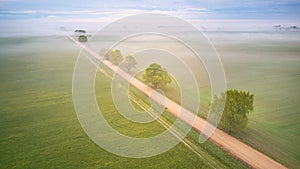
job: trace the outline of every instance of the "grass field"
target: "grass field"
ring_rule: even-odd
[[[295,40],[299,35],[298,31],[297,33],[267,34],[264,33],[260,34],[249,33],[247,38],[242,40],[228,38],[226,42],[222,41],[218,38],[213,39],[223,61],[227,78],[227,82],[228,88],[235,88],[249,91],[255,95],[254,112],[249,115],[249,123],[248,127],[245,131],[235,134],[235,136],[270,156],[289,167],[297,169],[300,165],[300,148],[299,144],[300,138],[300,124],[299,122],[300,116],[299,112],[300,108],[300,97],[299,93],[300,89],[300,48],[299,50],[300,43],[299,39]]]
[[[227,81],[227,88],[231,88],[249,91],[255,95],[254,100],[254,110],[249,116],[249,121],[247,129],[238,133],[232,133],[232,135],[243,141],[287,166],[293,168],[300,166],[300,147],[298,143],[300,142],[300,116],[299,112],[300,108],[300,97],[299,93],[300,89],[300,47],[300,36],[299,32],[218,32],[208,32],[207,34],[211,39],[217,50],[223,63]],[[201,105],[199,115],[205,117],[208,109],[210,97],[209,80],[202,67],[198,65],[193,65],[195,58],[191,57],[187,57],[183,51],[176,48],[174,43],[174,50],[173,52],[183,56],[192,68],[200,69],[200,71],[194,71],[197,79],[200,84],[200,97]],[[135,54],[139,62],[144,62],[151,63],[151,58],[160,62],[171,72],[175,72],[182,71],[180,67],[170,60],[171,56],[168,56],[166,53],[154,51],[145,51]],[[136,46],[147,46],[146,42],[135,40],[129,40],[118,46],[125,52],[130,47],[139,48]],[[176,90],[167,90],[173,87],[166,87],[165,91],[168,96],[177,98],[178,94]],[[168,46],[172,46],[171,42],[164,41],[153,46],[163,46],[164,43],[169,43]]]
[[[140,166],[152,168],[165,168],[184,167],[191,168],[208,167],[207,161],[200,159],[192,152],[182,144],[161,155],[145,159],[131,159],[119,157],[101,149],[90,140],[83,131],[76,117],[72,101],[72,75],[74,66],[79,49],[67,39],[60,37],[41,37],[27,38],[12,37],[0,39],[0,91],[1,135],[0,140],[1,168],[57,168],[112,168],[140,168]],[[300,50],[300,43],[297,39],[298,33],[292,34],[273,35],[280,38],[275,38],[270,35],[228,33],[217,33],[210,36],[220,55],[224,65],[228,88],[235,88],[243,90],[248,90],[255,95],[255,111],[250,114],[248,129],[233,135],[291,168],[297,168],[300,164],[300,149],[299,145],[300,137],[299,113],[300,105],[299,89],[300,83],[299,71],[300,60],[299,56]],[[207,142],[199,147],[209,159],[216,161],[219,165],[236,168],[245,167],[227,155],[211,143]],[[134,136],[143,137],[148,128],[152,128],[154,132],[146,133],[153,136],[164,129],[157,124],[149,124],[143,127],[131,126],[142,129],[131,133],[117,126],[124,125],[132,125],[123,119],[112,125],[121,132]],[[209,98],[209,90],[205,81],[200,90],[203,110],[207,109]],[[108,118],[121,118],[115,112],[111,106],[107,106],[109,114]],[[194,142],[197,137],[197,133],[191,132],[188,137]],[[97,85],[99,91],[102,85]],[[203,76],[198,75],[199,81]],[[203,117],[205,113],[200,112]]]
[[[77,47],[64,38],[59,37],[23,38],[14,38],[1,39],[0,68],[0,77],[1,81],[0,88],[0,116],[1,133],[0,142],[0,151],[1,157],[0,164],[1,168],[142,168],[210,168],[210,164],[205,160],[198,157],[181,143],[167,152],[157,156],[143,159],[133,159],[117,156],[106,151],[100,148],[91,141],[83,131],[77,119],[72,102],[72,75],[75,62],[79,51]],[[112,121],[111,125],[119,131],[132,136],[143,137],[156,134],[164,129],[156,123],[152,123],[145,126],[129,123],[129,121],[121,118],[119,114],[114,111],[113,105],[104,103],[107,106],[100,106],[105,110],[108,121]],[[198,147],[204,157],[210,161],[223,168],[246,168],[241,163],[231,157],[209,142],[207,142]],[[103,75],[99,74],[96,78],[101,78],[101,85],[97,85],[97,90],[105,89],[109,88],[110,80]],[[198,137],[195,132],[190,132],[189,137],[192,141]],[[131,128],[133,132],[119,125],[124,125]],[[109,99],[101,99],[106,103]]]

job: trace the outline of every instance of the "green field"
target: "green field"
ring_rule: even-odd
[[[254,95],[254,110],[249,116],[248,127],[243,131],[236,133],[232,133],[232,135],[287,166],[293,168],[300,166],[300,148],[299,144],[300,140],[300,112],[300,97],[299,93],[300,89],[300,47],[300,36],[299,32],[216,32],[208,32],[207,34],[216,48],[219,54],[223,64],[227,82],[227,88],[250,91]],[[205,117],[208,109],[210,98],[209,80],[205,71],[201,66],[195,64],[195,58],[187,56],[181,49],[177,49],[175,44],[164,39],[164,41],[158,42],[153,46],[162,46],[166,43],[170,46],[174,45],[173,53],[179,54],[192,68],[200,85],[199,89],[200,93],[200,101],[201,105],[199,115]],[[138,63],[143,62],[151,63],[153,59],[165,66],[171,72],[176,72],[180,74],[181,68],[175,61],[171,61],[172,56],[164,52],[152,51],[144,51],[136,54]],[[148,46],[144,42],[145,36],[142,42],[138,39],[129,40],[118,46],[123,51],[132,51],[131,46]],[[175,89],[171,86],[165,88],[165,93],[170,97],[178,98],[178,91],[168,89]],[[190,84],[184,84],[185,87]]]
[[[0,86],[1,139],[0,144],[1,168],[137,168],[185,168],[209,168],[209,162],[200,158],[182,144],[178,145],[166,153],[154,157],[143,159],[135,159],[123,158],[112,154],[100,148],[91,141],[83,131],[77,119],[72,100],[72,74],[79,49],[66,38],[60,37],[13,37],[0,39]],[[300,43],[295,37],[299,37],[298,33],[275,35],[282,38],[269,38],[273,36],[263,34],[262,38],[252,38],[260,35],[248,33],[247,38],[241,39],[239,33],[228,33],[224,35],[216,33],[210,36],[223,62],[227,79],[228,88],[233,88],[249,91],[255,95],[255,101],[254,112],[249,115],[249,123],[247,129],[233,135],[287,166],[294,169],[300,166],[300,126],[299,122],[300,98],[299,94],[300,88],[300,67],[299,49]],[[107,119],[112,118],[112,126],[122,133],[138,137],[143,137],[156,134],[164,129],[158,124],[153,123],[143,126],[130,123],[124,119],[116,120],[122,117],[114,111],[113,105],[103,106],[107,111]],[[245,167],[209,142],[207,142],[197,147],[209,161],[213,160],[220,166],[235,168]],[[197,78],[204,81],[200,88],[202,109],[201,116],[205,116],[210,97],[207,79],[200,71]],[[103,88],[109,88],[109,79],[99,73],[97,79],[101,78],[102,85],[97,85],[96,90]],[[190,132],[188,139],[195,143],[198,135],[194,132]],[[131,132],[121,127],[123,125],[132,127],[135,132]],[[178,94],[170,92],[170,98]],[[171,118],[165,113],[167,119]],[[147,129],[153,129],[149,133]]]
[[[21,38],[14,37],[1,39],[0,68],[1,90],[0,111],[1,117],[0,123],[1,127],[0,148],[1,159],[0,164],[1,168],[209,168],[213,165],[224,168],[245,168],[245,166],[222,151],[211,143],[208,142],[196,147],[204,158],[200,158],[181,143],[167,152],[157,156],[141,159],[134,159],[117,156],[106,151],[99,147],[90,140],[81,127],[77,119],[72,102],[72,77],[74,65],[79,51],[77,47],[75,46],[65,38],[59,37]],[[155,122],[143,126],[138,124],[133,124],[120,116],[109,102],[109,93],[106,92],[105,99],[99,99],[99,106],[103,101],[105,106],[101,106],[105,113],[104,115],[113,127],[122,133],[138,137],[144,137],[156,134],[163,130],[162,126]],[[97,85],[96,90],[103,90],[110,87],[110,79],[99,73],[96,78],[101,80],[101,84]],[[196,144],[197,134],[192,131],[187,138]],[[133,130],[131,130],[119,126],[126,126]]]
[[[299,93],[300,89],[300,41],[295,39],[299,37],[299,33],[268,34],[249,34],[250,38],[240,41],[233,38],[226,41],[221,41],[217,38],[213,39],[223,61],[227,78],[227,82],[228,88],[235,88],[249,91],[255,95],[254,112],[249,115],[249,122],[248,127],[245,131],[235,134],[235,136],[259,150],[263,152],[289,167],[297,169],[300,165],[300,147],[299,143],[300,139],[300,112],[300,97]],[[262,38],[257,37],[262,36]]]

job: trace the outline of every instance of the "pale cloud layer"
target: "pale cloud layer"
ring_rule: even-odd
[[[211,0],[207,1],[199,0],[166,0],[162,1],[154,0],[126,0],[118,1],[116,0],[104,1],[84,0],[86,1],[76,0],[67,0],[61,1],[55,0],[51,1],[45,0],[0,0],[0,19],[17,19],[40,18],[47,17],[50,15],[69,17],[101,17],[111,12],[111,15],[123,13],[124,15],[131,14],[135,14],[145,12],[158,12],[170,14],[185,18],[186,19],[295,19],[295,20],[299,19],[300,13],[300,2],[297,0],[284,0],[280,1],[276,0]]]
[[[204,30],[246,29],[268,29],[276,24],[287,25],[295,25],[299,26],[300,6],[300,1],[296,0],[284,0],[280,1],[276,0],[211,0],[207,1],[199,0],[151,0],[124,0],[120,1],[114,0],[107,1],[81,0],[64,0],[60,1],[56,0],[0,0],[0,33],[6,35],[13,32],[18,32],[19,28],[25,29],[20,25],[32,25],[28,31],[36,29],[36,32],[41,31],[41,27],[46,31],[56,29],[60,26],[79,27],[86,26],[91,28],[96,27],[98,28],[102,26],[124,17],[136,14],[149,13],[156,13],[172,15],[183,19],[193,24],[197,27]]]

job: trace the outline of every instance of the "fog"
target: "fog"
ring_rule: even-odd
[[[299,131],[300,87],[300,32],[296,30],[277,30],[272,26],[279,25],[286,27],[294,25],[299,26],[298,22],[288,21],[272,21],[231,21],[200,21],[191,23],[205,34],[201,40],[195,38],[193,32],[182,32],[183,27],[156,28],[158,29],[171,29],[184,37],[188,37],[191,43],[199,49],[199,54],[204,56],[210,54],[208,48],[213,46],[220,58],[223,65],[227,88],[231,88],[249,91],[255,95],[254,112],[249,115],[249,123],[248,128],[245,132],[267,133],[265,138],[279,141],[276,147],[257,142],[256,146],[262,144],[276,153],[281,152],[288,154],[297,154],[297,150],[289,147],[298,147],[299,136],[293,136],[294,140],[285,140],[289,133],[284,126],[289,126],[288,130]],[[87,45],[97,53],[103,48],[120,49],[123,55],[133,55],[138,62],[137,69],[142,69],[152,62],[158,62],[175,76],[177,81],[182,81],[182,89],[192,93],[185,76],[190,69],[199,84],[200,100],[202,107],[208,107],[210,102],[210,93],[211,83],[207,72],[206,65],[180,42],[167,36],[149,35],[141,35],[128,38],[119,36],[118,32],[95,33],[109,23],[100,21],[96,22],[59,22],[50,19],[48,20],[14,21],[1,21],[0,28],[0,45],[1,57],[11,56],[28,57],[33,55],[41,57],[50,57],[50,53],[56,53],[61,57],[77,57],[80,53],[80,49],[69,40],[65,35],[74,35],[74,29],[85,29],[90,36]],[[246,134],[240,137],[246,140],[256,140],[255,134]],[[267,130],[264,125],[271,124],[276,130]],[[291,158],[287,154],[284,158],[296,160],[296,155]],[[285,142],[294,146],[286,147]],[[189,69],[181,69],[186,65]],[[66,31],[61,31],[62,26]],[[166,50],[160,50],[163,46]],[[117,39],[123,41],[115,41]]]
[[[76,29],[83,29],[87,30],[89,34],[93,34],[100,30],[104,27],[122,18],[109,19],[95,18],[78,19],[72,18],[66,18],[48,17],[46,18],[29,19],[17,20],[18,19],[10,20],[0,20],[0,37],[15,36],[39,36],[58,35],[62,35],[65,33],[61,31],[61,28],[65,28],[69,31],[72,31]],[[278,33],[295,31],[299,33],[300,21],[298,20],[280,20],[272,19],[266,20],[262,19],[258,20],[192,20],[190,19],[186,21],[194,26],[201,31],[208,32],[214,31],[221,32],[278,32]],[[294,26],[298,27],[298,29],[288,30],[283,29],[281,30],[275,29],[274,26],[279,26],[279,25],[283,28]],[[171,23],[162,23],[163,27],[164,26]],[[180,31],[180,28],[175,28],[179,31]],[[148,22],[151,24],[151,21]]]

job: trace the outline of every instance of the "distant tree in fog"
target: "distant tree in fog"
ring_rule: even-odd
[[[134,57],[130,55],[128,56],[126,56],[124,60],[124,63],[123,64],[125,68],[128,73],[131,73],[131,69],[135,67],[137,63]]]
[[[124,58],[122,54],[121,55],[121,51],[117,49],[118,50],[110,50],[108,53],[108,57],[109,61],[116,65],[118,65],[122,62]]]

